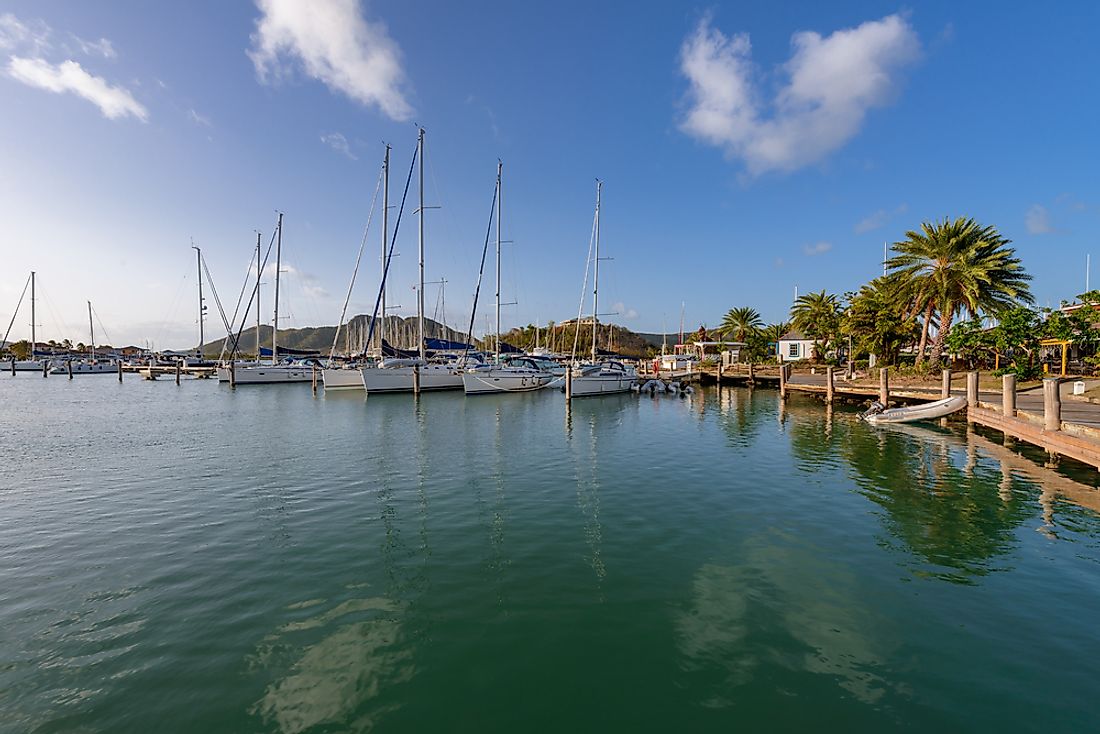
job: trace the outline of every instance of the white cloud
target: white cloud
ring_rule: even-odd
[[[1036,204],[1027,211],[1025,218],[1026,227],[1028,232],[1032,234],[1048,234],[1056,231],[1050,221],[1049,211],[1044,206]]]
[[[106,59],[114,59],[117,55],[112,43],[109,39],[101,38],[96,41],[87,41],[78,37],[73,34],[70,34],[83,53],[87,55],[96,55],[101,56]]]
[[[18,50],[22,52],[38,55],[48,50],[51,46],[49,39],[52,30],[43,21],[32,21],[30,25],[24,23],[10,13],[0,14],[0,49],[9,51]]]
[[[335,151],[342,154],[352,160],[357,160],[357,158],[352,152],[345,136],[337,132],[325,134],[320,136],[320,140]]]
[[[826,253],[831,250],[833,246],[832,243],[825,241],[820,241],[810,245],[804,245],[803,250],[804,254],[808,256],[814,256]]]
[[[212,127],[212,123],[209,118],[199,113],[192,108],[188,110],[188,118],[194,123],[203,127]]]
[[[95,104],[108,119],[117,119],[130,115],[144,122],[148,120],[148,112],[125,88],[111,85],[102,78],[90,74],[77,62],[70,60],[54,65],[42,59],[12,56],[7,67],[7,73],[13,78],[27,85],[56,93],[71,92]]]
[[[687,96],[689,107],[679,126],[685,133],[723,149],[729,157],[743,160],[752,175],[774,170],[790,171],[818,161],[856,136],[869,109],[887,104],[897,89],[896,70],[914,61],[920,54],[920,42],[908,22],[898,14],[823,36],[809,30],[792,35],[793,56],[781,67],[787,82],[768,102],[755,84],[749,36],[745,32],[728,37],[713,27],[706,16],[681,47],[680,68],[692,85]]]
[[[878,229],[886,225],[893,216],[904,213],[907,209],[907,205],[903,203],[893,210],[880,209],[866,217],[855,225],[854,230],[857,234],[861,234]]]
[[[255,0],[262,14],[251,37],[252,46],[248,53],[262,82],[283,76],[288,70],[287,58],[297,60],[306,74],[365,106],[376,106],[391,119],[402,121],[410,119],[413,111],[402,91],[405,80],[400,49],[390,37],[384,23],[366,21],[356,0],[314,0],[308,3],[297,0]]]

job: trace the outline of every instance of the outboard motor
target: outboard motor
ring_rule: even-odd
[[[880,414],[885,410],[885,406],[881,402],[877,401],[872,402],[867,410],[860,414],[860,419],[866,419],[868,416]]]

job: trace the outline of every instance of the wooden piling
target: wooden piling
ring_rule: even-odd
[[[315,396],[317,393],[318,385],[317,370],[317,366],[315,365],[311,365],[312,369],[311,380],[312,388],[312,392]]]
[[[1046,431],[1060,431],[1061,427],[1061,404],[1059,388],[1060,380],[1057,376],[1043,379],[1044,405],[1044,422]]]
[[[888,406],[889,394],[888,367],[882,367],[880,370],[879,401],[883,406]]]
[[[117,368],[117,378],[119,383],[121,384],[123,380],[123,368],[122,361],[120,360],[116,361]]]
[[[1006,417],[1015,417],[1016,411],[1016,378],[1015,374],[1005,374],[1002,378],[1002,414]]]
[[[68,379],[71,380],[73,379],[73,374],[72,361],[71,359],[67,361],[67,371]]]
[[[753,362],[749,362],[748,367],[748,385],[755,385],[755,366]]]
[[[780,364],[779,373],[779,378],[780,398],[784,400],[787,396],[787,369],[789,365],[785,364]]]
[[[419,395],[421,390],[421,382],[420,365],[418,364],[413,366],[413,391],[414,395]]]
[[[565,378],[565,396],[567,404],[571,401],[572,395],[572,367],[567,367]]]
[[[967,403],[968,409],[979,408],[979,373],[976,371],[971,371],[967,373],[967,383],[966,387]]]
[[[826,368],[826,403],[830,405],[834,402],[834,369],[831,365]]]
[[[181,361],[177,359],[175,367],[175,381],[176,385],[181,385]]]
[[[235,380],[235,362],[231,361],[229,365],[229,372],[230,384],[231,388],[235,388],[236,383]]]
[[[951,394],[951,371],[948,367],[942,370],[942,375],[941,398],[948,398]]]
[[[44,361],[43,363],[42,376],[47,379],[49,372],[49,363]]]
[[[718,387],[721,387],[723,372],[723,365],[720,361],[717,367],[717,381],[716,383]]]

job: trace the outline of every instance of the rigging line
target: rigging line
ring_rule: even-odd
[[[476,316],[476,312],[483,275],[485,262],[487,256],[494,219],[495,212],[499,190],[495,184],[493,197],[480,266],[471,312],[470,323],[466,338],[466,344],[463,355],[464,361],[467,355],[472,339],[472,333]]]
[[[228,334],[232,334],[232,327],[228,320],[224,309],[221,302],[205,259],[200,252],[200,259],[202,263],[203,270],[206,274],[208,283],[224,325]],[[202,359],[204,350],[201,344],[199,358]],[[234,352],[238,349],[239,345],[235,340],[234,345]]]
[[[238,316],[240,313],[240,308],[243,301],[243,296],[252,280],[251,273],[253,258],[250,256],[246,270],[246,277],[242,284],[237,303],[232,317],[231,324],[235,324]],[[221,352],[219,356],[219,361],[224,355],[225,348],[228,344],[232,328],[230,327],[227,331],[227,336],[223,343]]]
[[[236,334],[235,343],[239,345],[240,338],[244,328],[245,317],[250,313],[252,304],[258,294],[255,287],[241,318],[241,324]],[[276,227],[272,234],[263,262],[259,269],[261,274],[266,268],[278,231],[278,227]],[[235,350],[230,353],[230,359],[234,359],[237,353]],[[222,356],[224,356],[225,346],[228,342],[228,336],[225,343],[223,343]],[[277,323],[272,327],[277,330]],[[257,355],[258,362],[261,355]],[[273,362],[276,358],[273,353]]]
[[[26,282],[22,293],[17,304],[10,323],[4,336],[2,343],[3,346],[7,346],[8,338],[13,327],[20,308],[30,284],[31,275],[28,278]]]
[[[185,274],[180,281],[176,291],[170,303],[167,315],[163,321],[159,325],[159,327],[155,333],[155,341],[159,342],[164,336],[169,324],[172,320],[179,302],[183,287],[188,280],[188,276]]]
[[[106,337],[108,345],[114,346],[111,339],[108,334],[106,328],[94,307],[92,307],[92,311],[94,315],[95,319],[99,324],[103,333],[104,337]]]
[[[402,197],[400,206],[389,248],[387,252],[383,269],[382,280],[373,311],[365,345],[372,342],[382,296],[386,285],[386,281],[399,229],[408,192],[415,167],[419,146],[414,151]]]
[[[383,176],[384,164],[380,169],[375,191],[372,198],[370,210],[351,278],[346,298],[342,309],[339,323],[334,336],[329,358],[333,359],[341,330],[344,326],[344,322],[358,271],[365,248]]]
[[[37,291],[42,299],[45,300],[48,309],[53,319],[55,329],[60,326],[63,334],[68,334],[70,330],[67,324],[58,316],[56,311],[46,289],[42,285],[42,279],[39,275],[37,282]]]
[[[585,276],[583,281],[582,290],[575,327],[574,342],[571,357],[572,362],[576,362],[576,353],[578,348],[580,328],[580,322],[583,311],[583,307],[587,291],[588,274],[592,264],[593,252],[596,228],[596,216],[594,213],[590,236],[589,249],[586,264]]]

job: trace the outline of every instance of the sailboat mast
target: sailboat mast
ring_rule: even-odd
[[[500,309],[501,281],[501,219],[502,197],[502,163],[498,158],[497,181],[496,240],[496,298],[495,307],[496,329],[495,348],[497,361],[500,361],[501,331]]]
[[[261,316],[260,299],[261,277],[262,264],[261,257],[261,240],[262,234],[257,230],[256,260],[257,264],[257,270],[255,291],[256,305],[256,332],[255,336],[256,354],[256,360],[259,364],[261,348]]]
[[[92,312],[92,306],[90,301],[87,302],[88,308],[88,312],[90,335],[90,342],[91,360],[94,361],[95,357],[94,330]]]
[[[593,310],[593,330],[591,356],[594,363],[596,361],[597,353],[598,296],[599,245],[600,237],[600,210],[602,186],[602,181],[597,180],[597,195],[595,217],[594,267]]]
[[[201,360],[203,347],[205,342],[204,337],[204,312],[202,282],[202,263],[201,248],[192,245],[192,249],[196,251],[197,258],[198,286],[198,320],[199,330],[198,355]]]
[[[383,199],[381,253],[382,271],[385,275],[386,267],[388,238],[389,186],[390,158],[391,145],[386,144],[383,168]],[[386,307],[385,285],[383,276],[380,311],[382,319],[378,325],[379,341],[379,355],[382,355],[382,347],[385,337]]]
[[[418,137],[419,173],[419,235],[418,239],[419,267],[418,312],[418,320],[419,356],[421,360],[426,360],[424,323],[424,296],[425,274],[424,249],[424,217],[425,213],[424,190],[424,160],[423,151],[425,130],[420,128]]]
[[[31,360],[35,360],[36,344],[36,309],[35,286],[35,272],[31,271],[31,330],[32,334],[31,345]]]
[[[277,364],[277,333],[279,314],[280,279],[281,261],[281,241],[283,213],[279,213],[277,228],[276,261],[274,296],[274,316],[272,338],[272,365]]]

